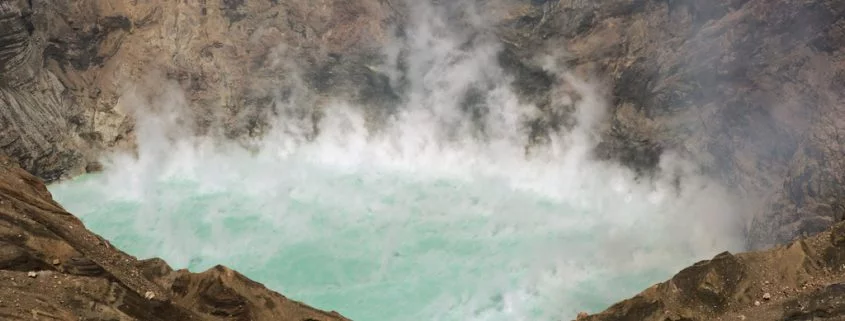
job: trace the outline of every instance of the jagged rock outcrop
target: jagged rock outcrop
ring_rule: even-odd
[[[107,241],[87,230],[79,220],[54,201],[42,181],[28,173],[7,158],[0,157],[0,281],[4,284],[0,289],[0,317],[4,320],[137,320],[259,320],[324,321],[347,320],[336,312],[323,312],[286,298],[226,267],[218,266],[201,273],[191,273],[185,270],[174,271],[161,259],[139,260],[115,248]]]
[[[613,305],[605,311],[591,316],[582,316],[577,320],[592,321],[625,321],[680,320],[692,321],[703,320],[758,320],[762,321],[779,320],[845,320],[845,234],[845,223],[839,223],[828,231],[762,252],[752,252],[735,255],[725,252],[709,260],[700,262],[681,271],[668,281],[655,285],[632,298]]]

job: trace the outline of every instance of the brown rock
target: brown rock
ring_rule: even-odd
[[[103,170],[103,166],[100,162],[95,161],[91,162],[90,162],[86,165],[85,170],[88,173],[100,172]]]
[[[845,222],[837,224],[831,231],[830,238],[831,244],[837,247],[845,246]]]
[[[828,259],[832,250],[842,254],[842,249],[828,241],[833,233],[832,229],[820,234],[769,250],[732,255],[725,253],[718,255],[711,260],[700,262],[680,272],[670,280],[648,289],[634,297],[616,304],[601,313],[590,316],[587,320],[729,320],[743,315],[748,320],[760,321],[777,320],[806,320],[822,314],[826,320],[845,319],[845,274],[841,273],[839,261]],[[798,286],[810,280],[831,285],[819,288]],[[765,289],[788,289],[774,295]],[[722,274],[731,278],[721,278]]]
[[[5,319],[28,320],[33,318],[31,311],[38,311],[38,318],[45,317],[62,320],[204,320],[212,321],[227,320],[292,320],[347,320],[338,314],[323,312],[283,297],[225,267],[218,267],[199,274],[173,270],[159,259],[140,261],[112,247],[101,246],[100,238],[86,229],[82,223],[52,200],[48,191],[41,181],[0,156],[0,201],[0,220],[7,222],[31,222],[17,226],[17,232],[29,242],[13,247],[0,243],[0,280],[28,280],[25,287],[0,286],[0,302],[16,302],[15,306],[0,304],[0,313]],[[62,259],[67,272],[55,271],[49,272],[52,277],[39,277],[39,273],[25,268],[35,267],[39,272],[52,269]],[[51,264],[34,259],[54,257]]]
[[[682,294],[681,299],[690,304],[694,302],[711,307],[717,311],[722,311],[726,306],[729,299],[739,290],[747,269],[734,255],[725,252],[718,255],[711,260],[699,262],[694,265],[679,272],[670,282],[675,286],[680,289]]]
[[[380,45],[388,34],[388,22],[396,19],[398,3],[370,0],[332,1],[226,1],[222,6],[204,2],[118,0],[106,3],[94,0],[73,1],[34,1],[0,0],[0,106],[0,151],[20,163],[26,169],[48,181],[100,169],[92,160],[104,149],[131,147],[133,121],[127,112],[142,106],[123,106],[118,99],[131,84],[143,84],[147,76],[156,72],[185,93],[195,119],[185,125],[204,133],[212,122],[224,124],[225,136],[233,138],[259,135],[266,126],[267,112],[279,98],[297,87],[306,101],[291,104],[313,105],[314,95],[326,94],[375,105],[390,101],[390,92],[383,93],[385,76],[365,66],[377,63]],[[154,98],[165,104],[156,91],[140,99]],[[314,111],[302,110],[304,120],[310,120]],[[155,79],[154,88],[159,89],[168,83]]]

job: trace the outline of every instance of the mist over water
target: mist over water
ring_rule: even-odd
[[[419,6],[402,39],[395,39],[387,48],[385,65],[375,67],[391,75],[393,83],[407,83],[408,92],[395,112],[375,126],[362,107],[338,100],[324,106],[317,137],[308,137],[309,121],[283,115],[272,121],[273,129],[248,149],[236,143],[194,134],[183,124],[190,123],[187,102],[175,85],[162,85],[153,97],[129,91],[121,103],[132,108],[136,117],[137,155],[115,154],[104,160],[108,170],[50,187],[56,199],[91,228],[131,254],[141,257],[161,256],[175,267],[198,271],[223,263],[291,298],[359,320],[555,320],[573,318],[578,311],[596,312],[674,274],[682,267],[725,250],[742,249],[741,225],[735,202],[719,185],[695,174],[689,162],[666,153],[654,179],[635,179],[635,174],[619,165],[592,160],[591,152],[607,107],[595,88],[549,63],[549,71],[561,80],[554,93],[553,109],[574,106],[575,127],[552,135],[548,143],[526,152],[528,137],[525,122],[539,114],[538,107],[520,103],[496,59],[500,44],[484,34],[484,20],[471,14],[465,24],[472,28],[455,28],[444,12],[472,8]],[[469,90],[483,93],[479,112],[465,109],[464,98]],[[293,99],[276,103],[279,110],[310,108]],[[395,62],[403,52],[408,66],[403,72]]]

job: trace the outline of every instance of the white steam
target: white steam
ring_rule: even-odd
[[[500,44],[484,31],[484,21],[464,6],[437,7],[418,3],[407,29],[407,39],[398,39],[386,49],[388,59],[383,67],[396,83],[404,75],[409,87],[403,103],[385,124],[373,129],[362,110],[368,107],[335,100],[324,107],[317,138],[306,138],[311,124],[290,116],[272,120],[273,129],[258,142],[259,150],[250,152],[236,144],[194,135],[188,129],[187,102],[174,84],[157,89],[157,95],[126,95],[120,104],[135,107],[138,155],[115,155],[106,161],[107,170],[95,183],[113,199],[137,201],[141,209],[129,220],[131,228],[154,235],[160,246],[157,253],[181,268],[198,256],[208,260],[239,260],[232,252],[263,256],[333,233],[343,234],[345,230],[371,230],[379,263],[371,282],[390,279],[387,272],[397,259],[393,255],[410,225],[438,222],[453,228],[439,233],[491,240],[490,246],[508,246],[498,241],[501,237],[542,238],[516,255],[505,250],[490,257],[502,267],[489,266],[488,284],[469,293],[443,293],[412,317],[420,319],[453,320],[549,320],[569,317],[583,308],[577,297],[585,293],[614,301],[635,293],[611,278],[637,272],[660,271],[660,278],[682,266],[725,250],[742,249],[741,227],[735,201],[717,183],[696,175],[688,162],[667,154],[661,159],[660,170],[653,180],[635,180],[635,174],[620,165],[593,160],[590,153],[598,142],[597,129],[605,120],[606,104],[594,87],[561,70],[548,70],[560,79],[552,101],[555,108],[575,104],[575,127],[552,136],[550,142],[527,156],[528,135],[524,123],[540,114],[536,106],[522,104],[509,86],[510,78],[497,64]],[[240,195],[250,200],[262,200],[256,213],[235,213],[243,218],[254,217],[275,230],[277,235],[235,235],[226,225],[228,207],[240,204],[236,198],[215,201],[200,219],[210,226],[211,237],[202,241],[183,237],[192,227],[168,217],[179,215],[180,200],[159,191],[171,182],[191,182],[192,193],[203,195]],[[308,216],[296,215],[289,203],[305,198],[317,199],[333,211],[351,211],[333,215],[324,232],[314,228]],[[445,180],[458,187],[439,204],[403,187],[439,184]],[[471,269],[485,266],[479,257],[418,258]],[[468,90],[481,90],[483,112],[474,116],[462,107]],[[446,20],[446,11],[459,9],[467,19],[457,29],[455,21]],[[368,197],[375,194],[399,197],[398,203],[384,203]],[[406,272],[412,281],[415,273],[425,274],[435,266],[419,266]],[[401,52],[406,52],[407,70],[401,71],[395,63]],[[280,109],[315,108],[294,103],[277,102]],[[359,176],[360,189],[349,188],[343,180]],[[336,253],[373,253],[357,247]],[[555,209],[539,210],[544,203],[554,204]],[[344,307],[323,307],[343,311]],[[542,309],[539,317],[530,313]]]

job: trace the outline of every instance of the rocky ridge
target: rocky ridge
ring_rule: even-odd
[[[828,231],[765,251],[734,254],[724,252],[709,260],[699,262],[681,271],[669,280],[653,286],[632,298],[613,305],[605,311],[591,316],[583,314],[576,320],[652,321],[709,320],[759,320],[763,321],[780,320],[788,321],[809,320],[845,320],[845,223],[839,223]]]
[[[42,181],[30,174],[8,159],[0,156],[0,281],[4,284],[0,289],[0,317],[4,320],[154,320],[262,320],[325,321],[348,320],[335,312],[324,312],[286,298],[226,267],[218,266],[201,273],[191,273],[186,270],[175,271],[160,259],[139,260],[115,248],[106,240],[87,230],[81,221],[66,211],[54,201]]]

